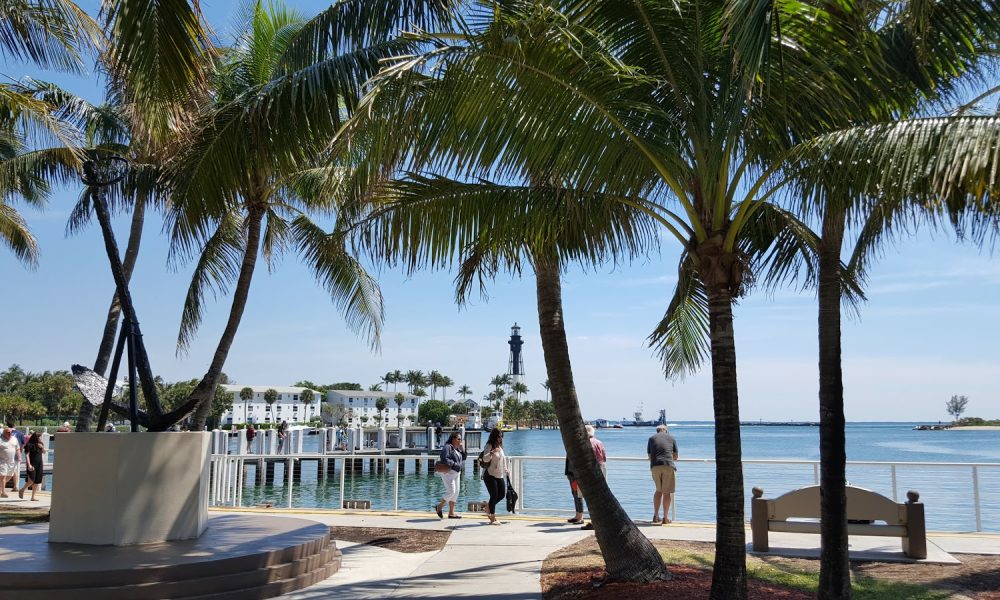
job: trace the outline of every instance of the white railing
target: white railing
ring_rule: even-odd
[[[873,461],[850,461],[847,465],[848,479],[853,484],[880,492],[896,501],[910,488],[919,491],[923,502],[929,506],[929,521],[933,523],[935,514],[948,530],[966,530],[972,516],[975,531],[983,531],[984,513],[988,523],[996,523],[1000,516],[1000,463],[887,462]],[[266,463],[282,464],[282,505],[294,507],[295,480],[295,463],[299,463],[300,473],[306,472],[301,461],[335,461],[333,471],[339,482],[337,509],[348,499],[345,495],[346,461],[375,461],[381,464],[378,471],[392,477],[392,502],[388,504],[385,489],[379,498],[367,498],[394,511],[400,510],[400,461],[420,460],[422,471],[435,461],[438,454],[336,454],[299,453],[276,455],[213,455],[210,504],[214,506],[243,506],[247,463],[253,463],[259,469],[266,469]],[[512,456],[511,461],[511,482],[519,494],[518,510],[538,514],[565,514],[573,511],[557,505],[568,506],[569,488],[563,477],[564,456]],[[686,458],[679,460],[678,495],[672,504],[673,517],[710,521],[714,511],[714,459]],[[763,487],[768,498],[803,486],[819,483],[819,462],[804,460],[744,460],[745,497],[749,506],[750,489],[755,486]],[[648,473],[648,460],[640,457],[608,457],[608,483],[626,505],[629,501],[642,519],[654,489]],[[360,472],[356,466],[353,475],[369,476],[362,463]],[[637,490],[642,490],[642,504],[632,497]],[[309,481],[304,486],[316,486],[320,481]],[[552,491],[565,485],[565,493]]]

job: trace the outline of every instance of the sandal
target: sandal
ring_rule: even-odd
[[[438,507],[436,507],[435,510],[436,513],[439,518],[439,519],[443,519],[444,517],[442,510],[442,508]]]
[[[584,519],[578,519],[574,518],[567,521],[569,524],[580,525],[584,523]]]
[[[461,519],[462,517],[463,516],[450,514],[448,516],[449,519]]]

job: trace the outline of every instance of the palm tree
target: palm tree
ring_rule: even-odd
[[[454,381],[450,377],[446,376],[442,376],[440,381],[440,385],[442,388],[442,401],[447,402],[446,393],[448,388],[454,385]]]
[[[468,396],[472,394],[473,390],[467,385],[463,385],[459,388],[458,388],[457,392],[462,398],[463,402],[465,402]]]
[[[248,405],[249,401],[253,399],[254,393],[253,389],[249,386],[245,386],[239,391],[239,395],[240,399],[244,402],[244,419],[245,423],[251,423],[248,413]]]
[[[395,384],[396,380],[393,372],[388,372],[382,376],[381,380],[386,386],[387,391],[387,387],[390,383]]]
[[[273,421],[273,405],[279,398],[279,393],[274,388],[268,388],[264,393],[264,399],[267,404],[268,418],[267,416],[268,421]]]
[[[519,400],[522,394],[527,394],[529,390],[527,386],[522,382],[515,382],[511,387],[511,391],[514,393],[515,397]]]
[[[397,407],[397,424],[401,425],[403,417],[401,412],[401,408],[405,400],[405,396],[401,393],[396,393],[393,399]]]
[[[189,348],[201,319],[205,289],[223,290],[235,286],[229,316],[208,370],[191,396],[200,403],[191,424],[198,428],[210,411],[211,393],[234,340],[244,311],[259,254],[270,262],[288,246],[296,248],[345,314],[348,325],[377,345],[384,312],[377,284],[347,251],[341,234],[327,234],[307,217],[308,213],[332,210],[332,206],[315,182],[318,173],[327,176],[339,167],[318,167],[314,161],[321,149],[320,140],[309,136],[331,131],[341,124],[340,111],[329,106],[358,97],[357,79],[373,74],[387,51],[384,47],[367,48],[303,64],[301,43],[315,33],[316,20],[307,23],[294,12],[277,5],[258,2],[247,13],[234,45],[222,51],[212,81],[212,102],[202,109],[181,155],[171,164],[172,202],[170,221],[173,259],[194,258],[198,259],[186,299],[178,339],[179,352]],[[275,121],[279,104],[291,112]],[[293,96],[295,109],[285,103]]]
[[[548,401],[549,397],[549,382],[550,381],[546,380],[541,384],[546,393],[545,401]]]
[[[426,386],[426,381],[423,373],[418,370],[409,370],[404,376],[404,382],[405,380],[412,394],[417,387]]]
[[[368,391],[382,391],[382,388],[380,383],[375,383],[377,384],[372,384],[368,387]]]
[[[431,386],[431,392],[430,396],[432,399],[436,399],[436,391],[439,386],[442,379],[441,373],[433,369],[427,376],[427,384]]]
[[[402,371],[398,370],[394,370],[392,373],[394,388],[394,392],[397,389],[396,384],[406,381],[405,376]]]
[[[305,406],[304,412],[305,420],[308,421],[310,417],[308,413],[310,405],[314,402],[315,394],[312,389],[304,389],[300,395],[300,399],[301,403]]]

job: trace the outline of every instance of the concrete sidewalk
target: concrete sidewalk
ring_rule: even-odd
[[[544,559],[553,552],[593,534],[558,518],[516,517],[502,518],[503,526],[489,526],[484,518],[468,514],[461,520],[438,520],[435,516],[415,513],[379,514],[326,512],[314,513],[294,511],[295,516],[312,519],[334,526],[450,530],[452,534],[443,550],[418,554],[405,554],[385,549],[338,541],[345,557],[341,571],[327,580],[304,590],[281,597],[287,600],[347,598],[369,600],[380,598],[405,599],[448,598],[509,599],[541,599],[540,573]],[[957,562],[948,553],[1000,554],[1000,534],[931,534],[932,562]],[[663,526],[639,523],[640,528],[650,538],[714,542],[714,527],[702,524],[675,524]],[[852,557],[885,560],[891,554],[901,554],[898,539],[856,537],[851,538]],[[775,533],[771,538],[772,546],[803,555],[818,552],[819,536]]]

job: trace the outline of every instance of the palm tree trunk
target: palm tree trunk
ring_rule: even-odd
[[[201,431],[211,411],[211,406],[217,384],[246,307],[250,287],[258,254],[264,210],[255,206],[248,213],[248,234],[244,254],[227,324],[221,337],[208,370],[191,395],[188,403],[197,400],[198,404],[189,426],[192,431]]]
[[[841,255],[846,215],[828,206],[823,223],[823,233],[819,248],[819,304],[818,323],[821,488],[821,556],[818,598],[822,600],[849,600],[852,596],[849,565],[845,483],[846,479],[846,450],[841,351]]]
[[[93,370],[103,376],[109,365],[116,337],[121,310],[121,307],[116,289],[113,295],[108,311],[104,330]],[[129,236],[122,265],[126,282],[130,281],[138,255],[144,222],[145,201],[140,200],[134,205]],[[94,405],[89,402],[85,401],[81,404],[76,424],[76,432],[85,432],[89,430],[93,417]]]
[[[611,491],[598,466],[585,431],[574,383],[564,324],[559,267],[552,262],[536,260],[535,268],[540,334],[545,362],[562,439],[575,476],[584,493],[595,529],[596,538],[605,561],[608,580],[617,581],[647,582],[670,578],[669,573],[658,551],[627,515]]]
[[[741,600],[747,598],[747,589],[744,508],[744,487],[742,465],[735,343],[733,325],[732,296],[727,287],[722,285],[712,285],[708,290],[715,429],[716,477],[716,532],[715,559],[710,597],[713,600]]]

